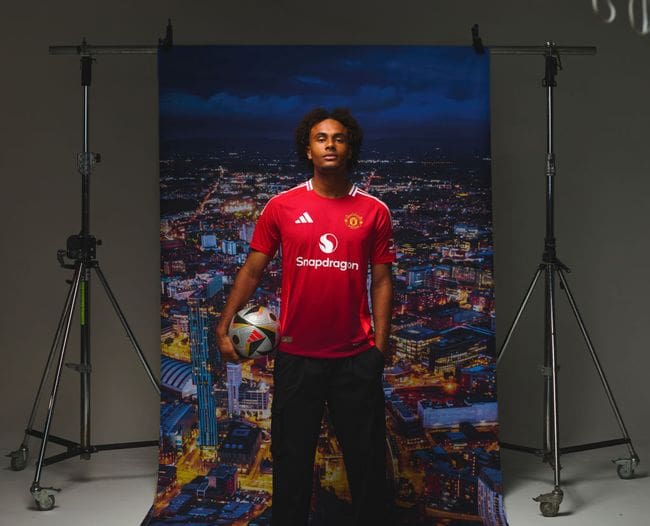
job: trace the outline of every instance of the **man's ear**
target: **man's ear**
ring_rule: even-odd
[[[307,159],[312,160],[312,157],[311,150],[310,146],[307,146],[306,149],[306,155]]]

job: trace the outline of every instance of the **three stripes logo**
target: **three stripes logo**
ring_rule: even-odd
[[[311,217],[307,211],[305,211],[299,218],[295,220],[295,223],[298,224],[314,223],[313,219]]]
[[[265,336],[260,332],[254,329],[250,334],[247,340],[247,343],[251,343],[264,339]]]

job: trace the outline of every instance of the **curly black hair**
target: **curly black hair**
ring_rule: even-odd
[[[306,150],[309,145],[310,132],[313,126],[327,119],[332,119],[341,123],[347,130],[351,154],[346,164],[348,169],[351,170],[357,165],[363,137],[363,131],[356,120],[347,108],[335,108],[332,112],[319,107],[313,109],[306,114],[298,125],[295,131],[295,143],[296,153],[300,161],[304,162],[309,169],[313,170],[313,164],[311,160],[307,158]]]

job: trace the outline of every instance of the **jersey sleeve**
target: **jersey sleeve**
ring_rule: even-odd
[[[383,206],[378,211],[375,235],[375,240],[370,259],[370,264],[393,263],[396,259],[396,250],[392,225],[391,215],[388,209]]]
[[[251,250],[252,249],[263,253],[273,258],[280,244],[280,236],[279,223],[277,219],[278,215],[277,205],[272,198],[267,203],[257,221],[250,245]]]

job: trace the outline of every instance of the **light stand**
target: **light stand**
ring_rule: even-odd
[[[546,92],[547,127],[546,176],[546,228],[543,256],[497,356],[497,363],[501,360],[539,279],[544,273],[545,315],[545,348],[543,373],[545,377],[544,390],[544,424],[543,445],[541,449],[501,442],[502,447],[538,455],[553,468],[554,476],[554,487],[551,492],[540,495],[533,500],[540,503],[541,513],[547,517],[557,516],[563,497],[560,475],[560,456],[563,454],[625,444],[628,449],[629,457],[615,460],[619,477],[626,479],[631,478],[639,461],[605,375],[568,284],[565,274],[571,271],[557,258],[554,228],[554,188],[556,172],[555,155],[553,145],[553,90],[557,86],[556,77],[559,65],[561,70],[560,50],[569,54],[595,54],[595,48],[559,48],[552,42],[548,42],[541,50],[545,58],[545,75],[543,84]],[[623,438],[560,448],[559,433],[558,373],[556,331],[556,282],[566,295],[620,428]],[[540,54],[540,48],[532,46],[508,47],[503,46],[489,48],[492,54]],[[480,53],[482,48],[478,34],[478,27],[474,26],[473,33],[475,50]]]
[[[156,393],[160,394],[160,387],[112,291],[96,257],[96,247],[102,243],[90,234],[90,177],[96,163],[100,161],[99,154],[92,153],[89,148],[89,89],[91,84],[93,55],[99,53],[141,53],[156,54],[159,48],[142,46],[113,46],[89,47],[84,40],[81,46],[59,46],[50,48],[51,54],[76,54],[81,56],[81,84],[83,88],[83,151],[78,156],[77,167],[82,179],[82,199],[81,230],[79,234],[67,237],[66,249],[57,251],[57,259],[62,267],[74,271],[54,338],[21,445],[17,450],[10,453],[12,469],[17,471],[25,469],[29,453],[28,441],[30,436],[41,438],[41,444],[33,482],[30,491],[39,510],[48,510],[54,508],[56,488],[40,486],[43,467],[76,456],[88,461],[93,454],[102,451],[153,446],[159,445],[158,440],[92,445],[90,421],[91,410],[90,397],[91,353],[90,325],[91,309],[90,295],[92,270],[96,274],[145,371]],[[64,364],[80,374],[80,441],[76,442],[50,434],[72,320],[77,302],[79,306],[80,336],[80,360],[78,364]],[[33,429],[35,417],[45,385],[55,361],[56,365],[43,432]],[[65,452],[46,458],[45,453],[49,441],[67,448]],[[166,39],[159,41],[161,48],[166,49],[172,46],[172,29],[170,20],[167,27]],[[72,263],[65,263],[66,256]]]

